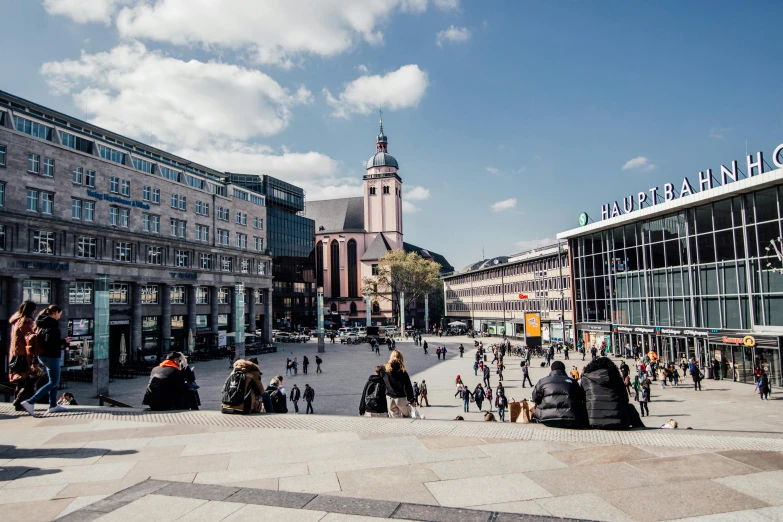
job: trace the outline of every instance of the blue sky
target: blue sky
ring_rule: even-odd
[[[486,257],[512,253],[547,241],[560,231],[576,227],[580,211],[599,218],[601,205],[670,181],[677,186],[685,175],[695,180],[699,171],[737,160],[743,165],[745,149],[770,153],[783,139],[783,102],[780,95],[782,43],[774,35],[774,22],[783,16],[783,3],[769,1],[547,2],[470,2],[463,0],[351,0],[289,1],[225,0],[217,10],[206,0],[12,0],[4,1],[0,88],[179,154],[219,170],[268,173],[306,187],[310,200],[359,194],[364,163],[374,151],[379,105],[383,105],[385,130],[406,188],[405,240],[444,254],[457,268]]]

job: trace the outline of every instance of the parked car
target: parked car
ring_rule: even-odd
[[[277,332],[274,338],[275,342],[280,342],[284,343],[288,342],[292,342],[292,337],[290,333],[286,332]]]

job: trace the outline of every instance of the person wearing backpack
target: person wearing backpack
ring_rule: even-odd
[[[17,411],[25,411],[20,403],[34,394],[34,387],[35,379],[31,377],[33,361],[33,356],[27,352],[27,346],[26,337],[32,333],[34,328],[33,316],[37,306],[35,302],[27,300],[23,302],[16,313],[10,318],[11,330],[11,340],[9,354],[9,382],[15,385],[13,405]]]
[[[323,362],[321,358],[320,357],[316,355],[315,360],[317,366],[316,371],[316,373],[322,373],[321,366],[322,362]]]
[[[385,384],[381,375],[381,366],[375,366],[375,375],[370,376],[363,390],[359,408],[360,416],[381,417],[386,417],[388,414],[388,410],[386,398],[386,389]]]
[[[189,410],[188,391],[185,375],[181,369],[181,361],[182,355],[178,352],[171,352],[161,364],[152,370],[142,403],[154,411],[177,410]]]
[[[294,384],[291,390],[290,397],[290,401],[294,403],[295,413],[299,413],[298,404],[299,399],[300,401],[301,395],[300,391],[296,385],[297,384]]]
[[[28,353],[39,358],[45,369],[49,380],[47,384],[41,387],[27,400],[19,403],[30,415],[35,416],[34,405],[38,400],[48,396],[49,400],[49,413],[69,411],[65,407],[57,404],[61,368],[60,367],[62,349],[72,341],[70,337],[62,338],[58,322],[63,312],[58,305],[50,305],[38,315],[33,332],[26,337]]]
[[[306,383],[304,393],[304,399],[307,404],[306,410],[306,414],[314,414],[312,403],[314,400],[314,389],[307,384]]]
[[[262,411],[272,412],[272,406],[268,394],[265,394],[261,379],[262,374],[257,364],[252,361],[240,359],[235,361],[232,373],[225,382],[222,394],[222,413],[235,414],[243,414],[258,413]]]
[[[282,381],[280,376],[279,376],[272,379],[269,386],[266,388],[265,393],[267,393],[271,404],[271,409],[267,411],[271,413],[281,414],[288,413],[287,400],[284,391],[282,391]]]

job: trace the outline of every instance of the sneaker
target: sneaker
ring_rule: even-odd
[[[34,406],[26,401],[22,401],[19,405],[32,416],[35,416],[35,413]]]
[[[69,411],[66,407],[59,405],[55,405],[57,406],[51,407],[48,409],[48,413],[66,412]]]

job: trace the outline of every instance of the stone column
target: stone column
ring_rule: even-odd
[[[147,284],[144,282],[134,282],[132,286],[131,304],[132,308],[131,331],[131,345],[129,348],[136,357],[140,352],[139,348],[142,346],[142,304],[141,299],[142,287]]]
[[[196,286],[191,284],[192,285],[186,285],[187,291],[187,312],[188,316],[187,321],[187,325],[186,340],[191,333],[195,339],[196,331]]]
[[[62,308],[63,313],[59,321],[59,325],[61,332],[63,338],[67,336],[69,315],[69,288],[70,280],[64,279],[60,279],[57,283],[57,296],[52,300],[52,304],[57,304]]]
[[[219,288],[217,286],[209,287],[210,297],[210,317],[212,331],[217,335],[218,331],[218,292]]]
[[[247,311],[249,319],[249,332],[254,333],[256,328],[255,319],[255,306],[256,302],[255,295],[255,288],[245,287],[246,291],[246,295]]]
[[[263,339],[265,343],[272,343],[272,332],[273,318],[272,311],[273,289],[269,288],[264,291],[264,309],[265,313],[264,322],[264,332]]]
[[[161,348],[163,352],[171,351],[171,304],[170,297],[171,285],[162,282],[159,287],[161,298]]]

